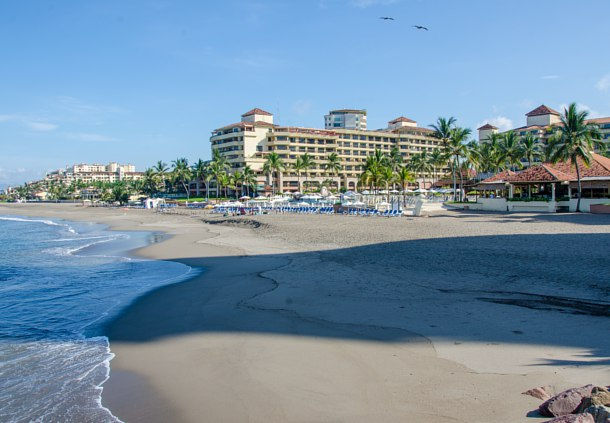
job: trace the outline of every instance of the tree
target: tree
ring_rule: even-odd
[[[155,176],[156,176],[159,182],[159,186],[160,184],[163,188],[164,191],[166,189],[167,175],[169,168],[166,163],[162,162],[164,161],[159,160],[155,166],[153,168],[155,172]]]
[[[190,197],[190,192],[189,185],[191,180],[193,176],[192,171],[188,164],[188,160],[185,158],[178,158],[172,162],[173,166],[172,173],[171,171],[173,181],[177,184],[182,185],[187,197],[187,201]]]
[[[295,171],[297,175],[298,185],[298,190],[302,192],[301,182],[300,177],[301,179],[301,174],[306,168],[302,158],[302,156],[297,156],[295,163],[292,166]]]
[[[317,165],[314,161],[312,156],[307,153],[300,155],[302,164],[305,174],[305,181],[304,185],[307,186],[308,177],[309,173],[309,170],[315,167]]]
[[[243,170],[243,183],[246,188],[247,188],[247,195],[250,195],[250,187],[254,187],[257,181],[256,176],[254,172],[251,168],[250,166],[246,165]]]
[[[121,205],[123,205],[129,201],[129,196],[130,192],[126,183],[122,181],[113,184],[110,193],[110,198],[112,202],[117,202]]]
[[[243,185],[240,191],[240,188],[239,190],[241,184],[243,184],[244,177],[242,172],[238,171],[235,171],[232,176],[235,188],[236,198],[240,198],[238,196],[238,189],[241,195],[241,191],[243,191]]]
[[[155,174],[155,170],[151,168],[147,168],[144,173],[142,179],[142,183],[141,188],[144,193],[150,196],[155,195],[158,191],[158,180]]]
[[[534,165],[535,159],[541,156],[540,147],[538,138],[531,134],[527,134],[526,136],[522,137],[520,141],[522,157],[527,161],[530,167]]]
[[[426,151],[422,151],[422,152],[412,155],[410,159],[409,166],[413,171],[417,173],[422,175],[423,181],[423,188],[426,189],[426,174],[430,172],[431,168],[428,156]]]
[[[580,207],[582,192],[579,158],[587,168],[591,164],[592,153],[595,148],[603,148],[603,143],[601,140],[601,134],[597,125],[587,124],[586,121],[588,114],[587,110],[578,111],[575,103],[571,103],[564,111],[561,117],[561,125],[551,137],[549,141],[550,160],[554,163],[561,161],[569,161],[576,169],[578,189],[578,198],[576,210],[580,213]]]
[[[227,171],[229,167],[225,157],[221,156],[217,150],[213,150],[213,157],[211,162],[208,167],[208,171],[213,177],[216,182],[216,198],[218,198],[220,193],[220,183],[219,179],[221,175]]]
[[[446,148],[449,143],[454,126],[455,128],[456,119],[453,117],[448,118],[438,117],[436,124],[430,125],[434,132],[433,136],[441,141],[441,146]]]
[[[449,140],[445,148],[445,152],[451,157],[453,157],[452,166],[454,197],[454,201],[458,199],[457,192],[457,176],[456,174],[459,168],[460,157],[463,157],[466,153],[466,147],[465,142],[471,133],[471,129],[456,127],[451,130],[451,132]],[[462,189],[460,189],[459,196],[459,201],[462,201]],[[460,180],[462,180],[462,176],[460,172]],[[463,180],[460,187],[463,188]]]
[[[514,131],[511,130],[506,132],[502,136],[502,140],[500,146],[500,151],[503,157],[506,162],[506,167],[512,170],[522,167],[521,158],[523,157],[523,153],[520,141],[517,135]]]
[[[208,164],[201,159],[197,159],[199,160],[192,166],[192,173],[193,177],[196,181],[197,185],[197,196],[200,192],[200,181],[203,181],[206,187],[206,196],[209,190],[208,180],[205,179],[208,173]]]
[[[337,153],[333,152],[333,153],[329,154],[327,158],[325,165],[324,163],[324,169],[332,176],[337,176],[342,169],[341,160]],[[340,184],[339,182],[336,187],[339,188]]]
[[[384,183],[387,194],[387,201],[389,202],[390,198],[389,193],[389,185],[394,182],[395,178],[395,174],[391,167],[389,166],[383,166],[380,172],[380,181]]]
[[[437,171],[436,173],[437,167],[441,167],[446,165],[448,161],[447,155],[440,149],[434,149],[428,157],[429,163],[432,170],[433,180],[433,184],[435,183]]]
[[[263,166],[263,172],[271,176],[272,191],[275,195],[275,181],[274,174],[277,174],[277,179],[281,179],[281,172],[285,169],[285,165],[283,161],[279,155],[275,152],[269,153],[265,162]],[[279,188],[281,193],[281,186],[280,188]]]

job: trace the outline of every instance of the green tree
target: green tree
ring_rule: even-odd
[[[306,167],[304,162],[303,161],[302,156],[297,156],[295,162],[292,166],[297,175],[298,185],[298,189],[301,193],[302,192],[301,181],[301,173],[306,170]]]
[[[276,178],[274,178],[274,174],[277,175],[277,180],[281,179],[281,173],[286,167],[283,161],[279,155],[275,152],[269,153],[265,162],[263,166],[263,172],[271,176],[272,191],[275,195],[275,184]],[[281,187],[279,187],[280,193],[281,191]]]
[[[313,168],[315,168],[316,164],[314,161],[312,156],[307,153],[300,155],[305,175],[305,182],[304,184],[306,188],[307,186],[309,171]]]
[[[184,190],[188,200],[190,197],[190,192],[189,185],[191,180],[193,176],[192,171],[188,164],[188,160],[185,158],[178,158],[172,162],[173,166],[172,172],[171,172],[173,181],[177,184],[181,185]]]
[[[333,152],[333,153],[329,154],[324,165],[324,169],[332,176],[337,176],[342,169],[341,160],[337,153]],[[337,183],[337,188],[340,188],[340,183]]]
[[[195,164],[193,164],[191,169],[193,178],[196,180],[197,186],[197,195],[199,195],[200,189],[200,180],[204,183],[206,187],[206,195],[208,195],[209,189],[209,180],[207,180],[208,170],[208,163],[199,158]]]
[[[532,134],[528,134],[521,138],[520,142],[521,148],[522,158],[526,159],[530,167],[534,165],[536,159],[540,157],[541,155],[539,139]]]
[[[459,169],[460,158],[465,156],[467,148],[465,142],[471,133],[471,129],[456,127],[452,129],[450,137],[445,149],[446,154],[453,158],[452,163],[453,186],[454,192],[454,200],[458,199],[457,192],[457,173]],[[462,189],[459,189],[459,201],[462,201]],[[462,180],[462,176],[460,171],[460,180]],[[463,187],[463,181],[462,181],[461,188]]]
[[[523,156],[522,146],[521,145],[520,140],[517,135],[514,131],[511,130],[506,132],[502,136],[502,140],[500,146],[500,151],[503,157],[506,162],[507,168],[514,170],[519,168],[522,166],[521,159]]]
[[[257,182],[255,173],[254,172],[251,168],[250,166],[246,165],[243,170],[243,183],[247,190],[247,191],[246,195],[250,195],[250,188],[255,186]]]
[[[603,148],[603,144],[598,126],[586,123],[588,112],[584,110],[579,111],[575,103],[571,103],[561,116],[561,121],[562,125],[558,127],[556,131],[549,140],[549,148],[551,161],[554,163],[561,161],[570,162],[575,167],[577,176],[578,192],[577,211],[580,212],[580,206],[582,194],[582,190],[579,159],[586,167],[590,166],[592,154],[595,148]]]

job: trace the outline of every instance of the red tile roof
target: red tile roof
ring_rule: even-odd
[[[405,117],[403,116],[402,116],[390,121],[389,120],[389,124],[394,124],[400,122],[416,123],[417,122],[413,120]]]
[[[526,114],[527,117],[534,116],[547,115],[549,114],[560,115],[560,113],[544,105],[542,105]]]
[[[481,183],[486,184],[499,183],[503,183],[508,179],[516,174],[516,173],[510,170],[505,170],[490,177],[480,182]]]
[[[259,108],[255,108],[251,110],[243,114],[242,113],[242,117],[250,116],[255,114],[260,115],[272,116],[272,114]]]
[[[545,163],[531,167],[514,175],[507,178],[509,182],[517,183],[522,182],[550,182],[573,181],[577,180],[576,168],[569,162],[559,162],[554,164],[550,163]],[[578,161],[581,179],[586,178],[595,178],[602,177],[610,179],[610,159],[592,152],[592,160],[588,168],[580,158]]]
[[[498,129],[498,128],[488,123],[478,128],[477,130],[483,130],[494,129]]]

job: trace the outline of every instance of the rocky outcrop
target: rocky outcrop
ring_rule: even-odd
[[[546,422],[544,423],[596,423],[592,415],[587,413],[582,413],[578,414],[571,414],[560,416]]]
[[[592,385],[587,385],[582,387],[569,389],[547,400],[539,406],[539,411],[543,416],[550,417],[558,417],[576,413],[580,406],[580,405],[584,398],[590,397],[594,386]]]
[[[524,395],[528,395],[539,399],[545,401],[551,398],[550,391],[550,387],[538,387],[531,389],[522,393]]]
[[[597,405],[595,406],[591,406],[587,408],[585,412],[591,414],[594,419],[594,423],[610,423],[610,407],[602,405]]]

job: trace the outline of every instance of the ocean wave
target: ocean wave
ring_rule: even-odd
[[[27,219],[19,217],[12,217],[0,216],[0,220],[9,221],[23,222],[40,223],[51,226],[61,226],[65,227],[68,232],[75,234],[77,234],[77,232],[74,228],[67,224],[59,223],[46,219]]]

